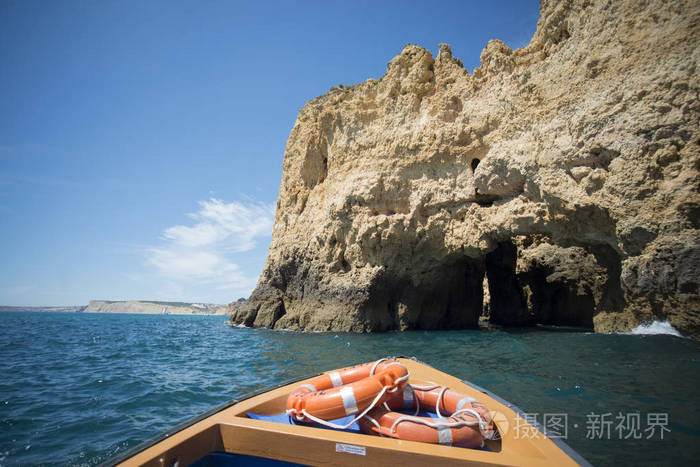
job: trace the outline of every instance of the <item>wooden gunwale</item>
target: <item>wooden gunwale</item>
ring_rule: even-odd
[[[478,386],[451,376],[416,360],[397,357],[411,372],[411,380],[419,384],[434,383],[446,386],[480,400],[493,414],[502,439],[488,444],[492,452],[436,445],[294,425],[289,425],[247,418],[246,413],[270,414],[283,413],[287,395],[303,381],[319,375],[286,382],[273,389],[266,389],[228,402],[189,420],[103,464],[105,466],[187,466],[210,452],[227,452],[275,459],[307,465],[385,465],[399,464],[414,466],[437,463],[441,465],[528,466],[544,466],[591,465],[563,442],[546,437],[541,426],[529,423],[519,408]],[[337,444],[346,444],[358,447],[365,455],[337,451]],[[524,432],[529,433],[532,439],[523,439],[519,436]]]

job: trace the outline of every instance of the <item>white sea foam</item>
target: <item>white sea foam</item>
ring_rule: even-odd
[[[666,320],[664,321],[656,321],[645,324],[641,324],[627,334],[640,335],[645,335],[666,334],[681,337],[683,336]]]

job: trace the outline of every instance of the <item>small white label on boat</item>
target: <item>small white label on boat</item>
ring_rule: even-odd
[[[366,449],[365,447],[346,444],[340,443],[336,443],[336,452],[339,453],[343,452],[353,454],[365,456],[366,454]]]

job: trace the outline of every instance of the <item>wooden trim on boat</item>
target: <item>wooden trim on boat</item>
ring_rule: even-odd
[[[478,386],[451,376],[415,359],[397,357],[410,370],[413,380],[422,384],[431,382],[450,387],[482,401],[493,414],[498,414],[496,426],[503,430],[500,441],[487,441],[488,451],[468,449],[414,442],[317,428],[299,425],[290,425],[248,418],[246,414],[250,412],[265,415],[283,413],[288,394],[302,381],[310,378],[301,378],[230,401],[191,419],[164,433],[102,464],[106,466],[118,465],[122,467],[142,465],[158,467],[173,466],[184,467],[213,452],[223,452],[253,456],[309,465],[387,465],[418,466],[429,465],[544,466],[591,465],[562,441],[547,437],[540,425],[530,423],[518,407]],[[508,427],[529,426],[539,434],[533,440],[521,439]],[[344,451],[344,446],[349,446],[351,451]]]

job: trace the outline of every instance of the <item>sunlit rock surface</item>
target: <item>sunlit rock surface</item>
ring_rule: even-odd
[[[502,41],[490,40],[481,55],[481,66],[469,75],[447,45],[441,45],[438,56],[411,44],[389,62],[384,77],[348,87],[338,87],[306,104],[299,114],[287,144],[272,241],[264,270],[250,299],[233,313],[231,321],[245,325],[307,330],[378,331],[397,329],[450,329],[476,326],[484,308],[484,275],[488,275],[489,320],[496,325],[526,325],[537,323],[585,326],[604,332],[629,330],[643,322],[664,318],[682,333],[700,336],[699,286],[700,278],[700,141],[697,61],[700,55],[700,4],[696,1],[543,1],[537,31],[527,47],[512,51]]]

